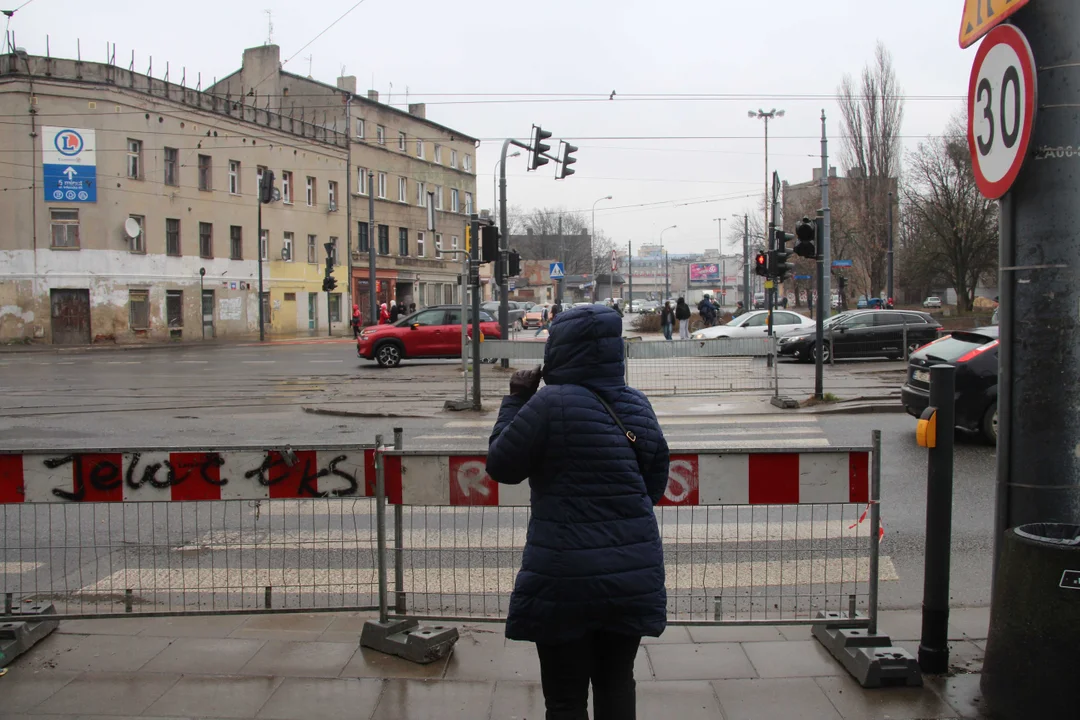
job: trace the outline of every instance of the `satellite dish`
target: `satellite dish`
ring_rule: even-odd
[[[124,230],[127,236],[131,239],[137,238],[141,232],[140,224],[133,218],[128,218],[124,224]]]

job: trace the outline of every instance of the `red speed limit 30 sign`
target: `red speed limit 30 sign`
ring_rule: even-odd
[[[970,78],[968,104],[968,138],[976,182],[983,195],[990,199],[999,199],[1011,188],[1027,156],[1036,110],[1036,79],[1034,58],[1028,41],[1018,29],[1011,25],[1002,25],[992,30],[983,41],[977,52]]]

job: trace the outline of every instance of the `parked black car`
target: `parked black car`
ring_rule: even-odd
[[[834,352],[837,358],[872,357],[902,358],[905,353],[905,341],[909,356],[918,348],[937,339],[941,325],[927,313],[912,311],[880,310],[857,310],[836,315],[825,321],[824,361],[829,361]],[[804,362],[816,358],[816,335],[814,331],[797,330],[780,337],[778,354],[794,357]]]
[[[916,351],[912,356],[909,364],[907,381],[902,389],[902,403],[909,414],[918,418],[929,404],[929,368],[934,364],[947,363],[956,366],[955,385],[956,394],[955,419],[957,427],[980,433],[989,443],[996,443],[998,419],[997,408],[999,331],[997,327],[984,327],[969,331],[956,331]]]

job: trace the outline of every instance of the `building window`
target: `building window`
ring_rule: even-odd
[[[167,218],[165,231],[166,239],[166,254],[172,256],[181,256],[181,222],[179,219]]]
[[[328,295],[329,311],[329,318],[332,323],[341,323],[341,293],[331,293]]]
[[[451,150],[450,161],[450,167],[454,169],[458,169],[458,152],[455,150]]]
[[[443,288],[444,294],[443,300],[444,304],[454,304],[454,287],[450,284],[445,284]]]
[[[183,317],[183,292],[175,290],[166,290],[166,316],[167,324],[170,329],[182,328],[184,324]]]
[[[434,147],[434,162],[438,164],[442,164],[442,146],[436,144]]]
[[[451,189],[451,211],[455,213],[460,212],[460,197],[459,190],[455,188],[456,189]]]
[[[142,179],[142,141],[131,139],[127,139],[127,177],[131,179]]]
[[[68,210],[52,209],[51,214],[51,235],[53,248],[79,248],[79,210]]]
[[[289,262],[293,261],[294,232],[284,232],[283,237],[283,243],[282,260]]]
[[[399,151],[406,152],[406,133],[403,131],[399,131],[398,138],[398,147]]]
[[[356,139],[365,139],[365,120],[361,118],[356,118],[355,127],[355,135]]]
[[[291,204],[293,200],[292,192],[293,182],[293,173],[290,171],[282,171],[282,187],[281,191],[282,197],[282,201],[286,204]]]
[[[389,226],[385,225],[378,225],[378,253],[382,255],[390,255]]]
[[[328,206],[331,211],[335,211],[337,207],[336,199],[337,195],[337,189],[338,183],[335,181],[328,181]]]
[[[409,254],[409,249],[408,228],[399,228],[399,255],[406,258]]]
[[[230,226],[230,259],[235,260],[243,260],[242,235],[242,226],[235,226]]]
[[[307,237],[307,263],[318,263],[316,248],[316,235],[309,234]]]
[[[459,240],[458,236],[451,236],[451,249],[456,251],[458,248]]]
[[[424,301],[425,295],[426,283],[418,283],[417,300],[419,307],[425,307]]]
[[[398,181],[398,201],[402,203],[407,203],[407,179],[399,176]]]
[[[472,155],[465,154],[463,160],[463,167],[466,172],[472,172]]]
[[[378,193],[378,198],[382,199],[386,199],[387,185],[387,177],[386,173],[380,172],[377,177],[378,187],[377,189]]]
[[[469,215],[473,214],[473,195],[469,192],[465,192],[465,213]]]
[[[310,207],[316,205],[316,178],[308,176],[306,179],[306,204]]]
[[[260,259],[264,261],[268,259],[269,249],[269,230],[263,229],[260,236]]]
[[[285,292],[284,295],[284,302],[296,302],[296,292]]]
[[[381,145],[385,145],[385,127],[381,125],[377,125],[377,142]]]
[[[146,253],[145,230],[145,217],[140,215],[129,215],[129,218],[135,221],[138,225],[138,232],[136,237],[130,239],[130,251],[134,253]]]
[[[129,325],[131,330],[148,330],[150,315],[149,308],[149,294],[148,290],[129,290]]]
[[[204,191],[212,191],[212,158],[207,155],[198,155],[198,189]]]
[[[434,187],[435,208],[440,211],[443,210],[443,191],[441,186]]]
[[[257,168],[257,175],[256,194],[261,196],[263,180],[264,173],[267,169],[263,166],[259,165]]]
[[[165,147],[164,150],[164,184],[171,186],[179,186],[179,181],[178,172],[179,166],[178,149]]]
[[[439,233],[435,233],[435,259],[442,259],[443,256],[442,251],[442,235]]]
[[[423,140],[418,138],[416,141],[416,154],[417,158],[424,159],[424,145]]]
[[[422,182],[416,182],[417,190],[417,206],[422,207],[426,207],[427,203],[426,184]]]
[[[333,236],[329,237],[330,251],[330,257],[332,261],[335,265],[339,264],[338,253],[338,238]]]
[[[199,239],[200,257],[205,258],[213,258],[213,223],[199,222]]]
[[[240,181],[241,163],[238,161],[229,160],[229,166],[228,185],[230,194],[236,195],[240,195]]]
[[[357,250],[360,253],[369,253],[370,249],[369,238],[369,224],[366,222],[358,222],[357,231],[357,239],[358,237]]]
[[[418,232],[417,237],[417,256],[422,258],[425,257],[425,236],[424,232]]]
[[[362,167],[358,167],[357,172],[358,181],[357,184],[357,193],[360,195],[367,195],[369,191],[368,184],[368,170]]]

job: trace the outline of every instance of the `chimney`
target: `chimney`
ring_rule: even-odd
[[[821,178],[821,167],[813,167],[813,175],[812,180],[815,182],[819,182]]]
[[[422,119],[426,119],[426,103],[412,103],[408,105],[408,113]]]
[[[367,99],[373,102],[379,102],[379,94],[377,90],[371,89],[367,91]]]
[[[834,165],[829,168],[829,176],[830,178],[834,178],[838,177],[837,173],[837,169]]]
[[[342,76],[337,79],[337,87],[351,94],[355,94],[357,85],[355,76]]]

